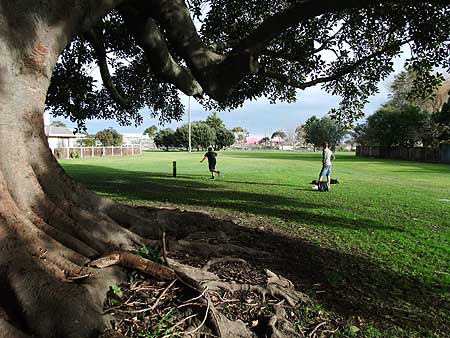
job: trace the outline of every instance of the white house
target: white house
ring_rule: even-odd
[[[72,147],[76,146],[76,142],[79,135],[74,134],[73,130],[69,128],[63,127],[49,126],[45,126],[45,133],[48,139],[49,147],[53,149],[54,148]]]

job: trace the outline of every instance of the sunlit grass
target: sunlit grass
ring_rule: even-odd
[[[248,219],[279,228],[315,243],[349,254],[362,257],[401,276],[413,277],[448,301],[450,292],[450,165],[356,158],[353,153],[338,153],[334,162],[332,178],[338,177],[341,184],[333,186],[329,193],[323,193],[312,190],[309,182],[317,177],[320,167],[320,153],[264,152],[235,152],[223,151],[219,154],[217,167],[223,172],[217,179],[211,180],[205,163],[199,163],[204,153],[164,152],[148,152],[141,156],[68,160],[62,161],[63,167],[74,177],[98,193],[138,205],[175,205],[181,208],[209,210],[216,213]],[[177,161],[178,177],[172,178],[172,161]]]

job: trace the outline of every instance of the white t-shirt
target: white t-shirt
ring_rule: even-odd
[[[331,162],[334,158],[334,156],[332,152],[329,148],[325,148],[323,151],[323,157],[322,161],[323,165],[331,165]]]

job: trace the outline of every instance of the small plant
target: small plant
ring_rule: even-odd
[[[143,332],[139,333],[138,338],[147,338],[170,337],[174,337],[174,329],[175,325],[173,323],[176,318],[173,313],[176,308],[171,308],[168,312],[163,315],[154,326],[152,321],[147,321],[147,329]]]
[[[136,254],[144,258],[154,261],[154,262],[162,264],[162,261],[160,252],[158,250],[148,246],[145,245],[143,246],[137,250]]]
[[[78,152],[71,152],[70,154],[70,158],[80,158],[80,153]]]
[[[123,301],[121,297],[123,296],[123,292],[121,290],[119,286],[115,285],[109,287],[109,291],[107,293],[107,297],[111,304],[114,305],[119,305],[123,303]]]
[[[128,281],[130,284],[134,284],[136,281],[145,279],[145,276],[137,270],[129,270],[128,277]]]

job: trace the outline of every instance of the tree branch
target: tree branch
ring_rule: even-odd
[[[108,67],[107,60],[107,56],[105,48],[100,34],[93,29],[92,29],[83,34],[86,39],[90,43],[94,50],[97,58],[97,62],[99,67],[101,76],[105,87],[111,95],[114,100],[123,107],[129,106],[129,100],[125,98],[119,93],[112,80],[110,72]]]
[[[204,93],[201,86],[193,76],[188,68],[180,66],[173,58],[169,51],[163,35],[154,19],[148,17],[147,13],[143,13],[137,9],[130,6],[121,6],[119,10],[130,32],[138,44],[144,51],[152,69],[166,81],[173,84],[188,96],[200,96]]]
[[[286,75],[275,72],[269,69],[262,70],[261,74],[266,77],[274,79],[278,81],[302,90],[314,86],[318,84],[327,82],[335,80],[358,69],[359,67],[363,65],[368,61],[381,55],[387,51],[391,49],[398,48],[402,45],[408,41],[404,41],[402,42],[398,42],[385,45],[384,47],[370,54],[365,56],[350,64],[348,64],[334,72],[332,75],[321,77],[319,77],[310,81],[303,82],[293,79]]]
[[[327,49],[328,45],[343,29],[344,25],[342,25],[334,34],[329,37],[323,42],[321,46],[313,50],[313,53],[318,53],[326,49]]]
[[[402,1],[378,0],[342,0],[338,1],[328,0],[303,0],[296,3],[285,10],[265,19],[262,24],[250,34],[240,42],[239,46],[235,49],[234,53],[245,52],[258,53],[264,49],[271,41],[289,28],[296,26],[300,23],[321,15],[329,13],[334,13],[348,9],[360,9],[384,3],[399,3]],[[448,4],[448,0],[426,0],[422,2],[437,4]]]

